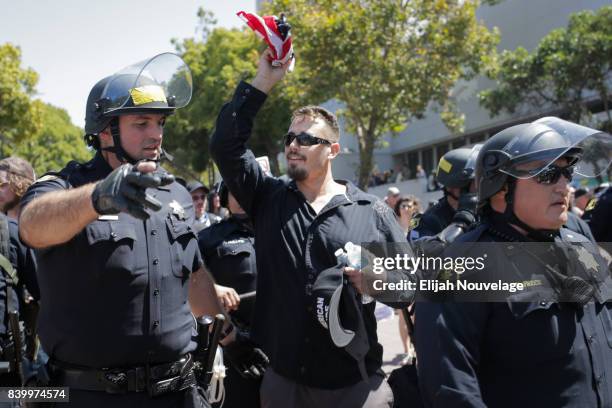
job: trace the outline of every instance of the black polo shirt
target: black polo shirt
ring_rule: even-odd
[[[149,212],[151,216],[146,222],[124,213],[113,216],[101,216],[66,243],[36,251],[39,264],[38,275],[41,294],[41,307],[39,319],[39,334],[44,349],[51,357],[63,362],[90,367],[116,367],[173,361],[196,347],[192,339],[194,322],[187,299],[190,274],[199,269],[202,264],[196,236],[190,227],[194,216],[191,195],[177,182],[146,191],[163,203],[163,208],[158,212]],[[49,192],[66,190],[101,180],[112,171],[101,155],[97,154],[90,162],[83,164],[72,162],[59,173],[46,175],[31,186],[23,199],[24,208],[37,197]]]
[[[309,386],[331,389],[341,388],[361,381],[357,363],[345,350],[335,346],[326,330],[317,322],[313,306],[311,287],[320,272],[337,264],[334,252],[350,241],[357,244],[373,242],[408,242],[393,213],[381,200],[358,189],[350,183],[340,182],[346,185],[346,195],[336,195],[317,215],[293,182],[266,176],[259,166],[253,154],[246,146],[255,116],[267,96],[243,81],[238,87],[232,100],[222,108],[211,143],[211,154],[231,192],[253,221],[255,228],[258,278],[256,310],[252,333],[253,339],[261,345],[269,356],[274,370],[285,377]],[[363,306],[363,315],[370,345],[370,349],[365,359],[367,371],[371,374],[381,367],[383,347],[377,342],[374,302]]]

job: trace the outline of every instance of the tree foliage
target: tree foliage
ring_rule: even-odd
[[[83,130],[72,123],[68,114],[65,110],[37,100],[33,102],[41,113],[41,119],[42,127],[40,131],[17,144],[11,149],[10,154],[19,156],[29,161],[35,169],[37,176],[49,171],[62,169],[70,160],[87,161],[92,157],[93,153],[86,146],[82,138]]]
[[[39,105],[33,103],[32,97],[39,76],[31,69],[21,68],[21,49],[8,43],[0,45],[0,150],[4,153],[14,144],[29,137],[39,131],[41,126]]]
[[[214,27],[215,23],[210,12],[199,10],[201,37],[175,41],[178,50],[191,69],[194,81],[194,93],[190,104],[176,113],[169,121],[166,130],[165,146],[175,157],[175,163],[187,164],[188,169],[199,173],[210,168],[211,162],[208,147],[208,143],[215,125],[215,120],[223,104],[231,99],[234,90],[240,80],[250,80],[256,72],[256,62],[262,49],[262,43],[250,29],[227,29]],[[290,105],[281,88],[267,96],[271,101],[267,102],[258,115],[250,142],[250,147],[256,155],[270,155],[272,167],[276,171],[278,167],[274,153],[280,150],[280,137],[286,129],[290,116]]]
[[[503,111],[513,113],[520,110],[528,110],[534,107],[545,107],[562,110],[562,114],[572,121],[582,122],[591,120],[591,110],[589,103],[594,99],[598,100],[607,114],[605,123],[599,123],[600,127],[612,130],[612,120],[610,113],[612,66],[612,6],[607,6],[595,11],[585,11],[573,14],[567,27],[554,30],[544,37],[531,53],[521,47],[513,51],[505,51],[501,56],[499,66],[487,74],[498,83],[496,88],[483,91],[480,95],[481,104],[490,111],[491,115],[496,115]]]
[[[343,2],[328,0],[273,0],[266,8],[267,14],[285,12],[291,24],[297,58],[296,71],[289,76],[290,97],[302,103],[320,103],[333,98],[343,103],[345,107],[341,112],[351,133],[355,134],[358,140],[360,157],[359,184],[364,189],[373,166],[373,150],[387,133],[398,133],[404,129],[409,120],[422,117],[430,105],[437,107],[447,127],[456,131],[462,128],[462,119],[449,95],[458,79],[468,79],[479,73],[493,59],[497,36],[476,19],[475,12],[479,2],[471,0],[358,0]]]

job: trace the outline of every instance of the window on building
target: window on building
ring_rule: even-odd
[[[471,136],[470,139],[471,144],[476,144],[481,143],[485,140],[486,136],[484,133],[482,133],[480,134]]]
[[[433,158],[433,149],[431,148],[427,148],[422,151],[422,166],[423,168],[426,172],[428,174],[432,171],[434,167]]]

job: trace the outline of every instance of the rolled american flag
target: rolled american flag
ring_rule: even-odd
[[[282,13],[280,19],[275,16],[265,16],[261,17],[257,14],[241,11],[236,14],[246,22],[249,27],[261,38],[267,43],[273,54],[271,62],[273,66],[279,66],[290,61],[289,71],[293,70],[295,62],[290,30],[291,26],[287,23]]]

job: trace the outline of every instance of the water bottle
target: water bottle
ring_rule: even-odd
[[[353,268],[358,269],[362,269],[361,258],[361,246],[354,244],[351,242],[347,242],[344,247],[346,260],[346,265]],[[363,294],[361,300],[363,304],[367,304],[371,303],[374,299],[369,295]],[[362,266],[367,266],[366,264]]]

